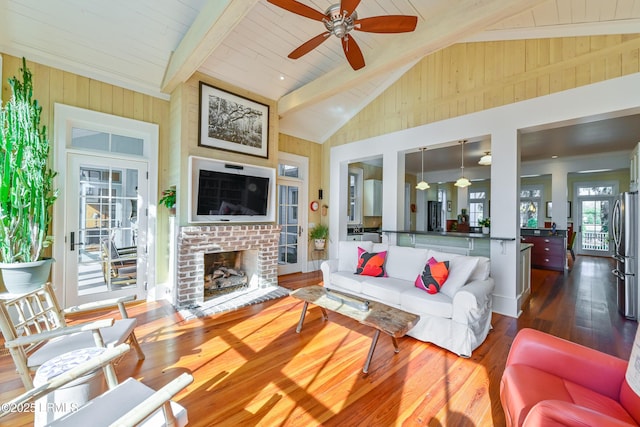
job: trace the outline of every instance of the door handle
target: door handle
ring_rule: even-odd
[[[299,226],[298,236],[300,237],[302,236],[302,232],[303,230],[302,226]]]
[[[80,246],[85,244],[83,243],[76,243],[75,240],[75,232],[71,231],[73,232],[70,232],[70,250],[73,251],[75,250],[75,246]]]

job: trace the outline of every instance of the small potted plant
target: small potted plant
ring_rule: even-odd
[[[328,232],[329,230],[327,226],[322,224],[316,224],[310,231],[310,238],[314,240],[315,250],[324,250],[326,244],[326,240],[328,236]]]
[[[482,233],[485,234],[489,234],[490,232],[490,218],[479,219],[478,223],[482,228]]]
[[[168,208],[171,216],[175,216],[176,208],[176,191],[175,187],[170,187],[162,192],[162,196],[159,202],[162,206],[163,205]]]

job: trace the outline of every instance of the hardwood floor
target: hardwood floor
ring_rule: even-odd
[[[512,339],[520,328],[533,327],[623,358],[629,357],[637,323],[626,320],[617,313],[611,261],[607,258],[579,257],[567,275],[551,271],[533,270],[532,295],[519,319],[493,314],[493,329],[488,338],[467,360],[435,346],[406,337],[399,340],[400,352],[394,355],[392,340],[381,336],[368,374],[361,373],[374,330],[332,313],[328,322],[322,321],[320,309],[310,306],[302,332],[296,335],[295,330],[302,306],[300,301],[287,297],[248,307],[232,312],[186,322],[182,320],[168,303],[140,303],[131,307],[129,312],[138,318],[137,335],[148,358],[139,364],[134,354],[127,355],[116,368],[119,378],[133,376],[156,389],[184,371],[192,372],[196,381],[176,398],[188,411],[191,426],[312,426],[381,426],[404,425],[455,426],[503,426],[505,422],[499,399],[499,382]],[[22,391],[20,382],[8,355],[0,358],[0,401],[5,402]],[[317,272],[280,277],[280,285],[292,289],[319,282],[322,276]],[[0,420],[0,425],[31,425],[34,416],[28,413],[14,415]]]

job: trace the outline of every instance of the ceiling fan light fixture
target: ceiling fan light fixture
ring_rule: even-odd
[[[461,177],[456,181],[454,185],[458,187],[463,188],[467,187],[471,185],[471,182],[465,177],[464,176],[464,145],[466,141],[467,140],[462,140],[461,142],[460,140],[461,148]]]
[[[491,165],[492,161],[492,157],[490,152],[488,151],[486,151],[484,156],[482,156],[478,163],[479,164],[484,166]]]
[[[421,151],[421,157],[422,161],[421,170],[421,174],[422,180],[417,184],[415,188],[419,190],[423,191],[430,188],[429,184],[424,180],[424,152],[427,150],[424,147],[420,149]]]
[[[325,26],[329,32],[338,38],[343,38],[355,27],[355,20],[357,20],[357,14],[354,10],[351,15],[347,16],[341,9],[341,4],[334,4],[325,11],[326,19],[322,19]]]

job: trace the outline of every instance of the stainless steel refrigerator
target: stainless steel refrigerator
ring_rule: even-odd
[[[637,269],[638,214],[637,210],[638,198],[638,192],[626,192],[619,194],[615,201],[612,218],[612,232],[614,243],[614,257],[616,261],[616,268],[611,272],[616,276],[617,286],[617,303],[619,312],[629,319],[638,319],[638,292]]]

